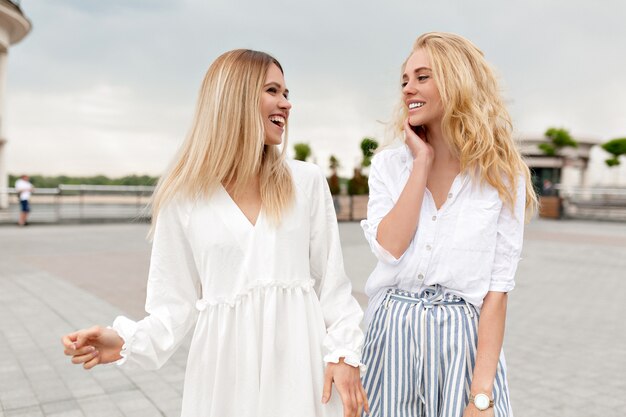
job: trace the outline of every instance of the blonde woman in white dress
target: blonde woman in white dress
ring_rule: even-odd
[[[107,363],[153,369],[161,367],[178,347],[186,334],[194,327],[185,379],[182,409],[183,417],[218,417],[357,416],[368,406],[360,380],[362,333],[359,327],[363,312],[351,294],[351,285],[345,274],[333,202],[323,172],[314,165],[285,159],[285,145],[280,149],[291,108],[281,66],[275,58],[259,51],[235,50],[222,55],[210,66],[202,85],[191,130],[168,172],[162,177],[153,199],[153,243],[146,302],[147,317],[137,322],[118,316],[110,328],[96,326],[63,336],[64,352],[87,369]]]

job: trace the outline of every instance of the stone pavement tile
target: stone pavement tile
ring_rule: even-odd
[[[578,415],[589,417],[624,417],[624,409],[617,409],[610,407],[595,402],[582,407],[577,410]]]
[[[598,403],[608,407],[618,408],[622,410],[626,415],[626,394],[622,390],[621,395],[616,395],[615,393],[607,394],[600,394],[595,397],[597,399]]]
[[[78,398],[77,401],[81,409],[86,417],[122,417],[122,413],[112,400],[108,395],[99,395],[97,396],[93,396],[82,398]]]
[[[4,373],[0,369],[0,392],[11,390],[30,390],[31,386],[29,381],[22,372],[15,372],[13,371]]]
[[[43,403],[41,406],[45,415],[50,416],[54,415],[55,416],[65,414],[73,413],[78,415],[83,416],[83,414],[77,401],[73,399],[69,400],[54,402]]]
[[[79,399],[85,397],[104,394],[105,390],[98,384],[92,380],[85,380],[76,382],[68,381],[65,382],[68,387],[74,398]]]
[[[183,363],[181,366],[174,362],[167,362],[164,367],[157,371],[157,374],[174,389],[178,392],[182,394],[184,379],[185,375],[186,363]],[[180,350],[184,349],[186,353],[188,351],[188,346],[183,346]]]
[[[45,416],[48,417],[85,417],[85,415],[79,410],[67,410],[69,411],[64,411],[57,413],[46,413]]]
[[[164,380],[174,387],[178,386],[184,382],[185,372],[185,368],[169,368],[168,370],[161,373],[160,374]]]
[[[0,392],[0,403],[5,411],[19,409],[32,406],[38,406],[39,402],[33,391],[29,387],[25,389],[14,389],[4,390]]]
[[[80,398],[88,396],[97,396],[105,393],[104,390],[93,377],[90,372],[85,370],[80,366],[74,365],[69,363],[65,363],[57,368],[57,372],[59,376],[59,380],[63,383],[72,394],[74,398]]]
[[[22,369],[28,378],[29,379],[36,379],[40,380],[45,379],[57,379],[58,375],[49,360],[47,360],[47,354],[40,352],[44,358],[44,362],[40,361],[38,362],[27,360],[20,360]]]
[[[179,393],[166,384],[161,388],[148,388],[144,385],[141,389],[145,396],[161,411],[168,409],[178,409],[180,411],[182,404],[182,399]]]
[[[40,403],[57,402],[65,400],[69,400],[73,398],[72,392],[57,378],[50,379],[31,379],[31,384],[36,395]]]
[[[140,371],[135,370],[126,372],[128,377],[144,394],[148,399],[150,399],[161,412],[165,413],[165,410],[178,410],[179,415],[182,402],[182,385],[174,387],[162,377],[163,373],[163,369],[161,369],[156,376],[154,372]]]
[[[109,397],[122,412],[126,417],[134,417],[139,415],[146,416],[158,416],[159,412],[153,403],[139,390],[134,390],[132,391],[126,391],[109,394]]]
[[[31,407],[22,408],[14,410],[5,410],[5,417],[45,417],[45,416],[39,406],[29,406]]]
[[[105,367],[97,367],[93,369],[92,375],[99,385],[105,392],[109,393],[136,389],[136,385],[121,372],[112,366],[107,366]]]

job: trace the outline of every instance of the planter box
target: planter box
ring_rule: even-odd
[[[352,196],[351,219],[354,221],[359,221],[367,217],[367,207],[369,195],[356,195]]]
[[[540,206],[539,209],[539,217],[546,218],[557,219],[561,218],[561,201],[560,197],[556,196],[541,196],[539,199]]]

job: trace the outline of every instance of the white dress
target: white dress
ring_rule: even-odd
[[[262,210],[255,226],[250,223],[222,186],[209,199],[199,202],[173,202],[162,209],[156,224],[147,291],[146,311],[149,315],[137,323],[125,317],[118,317],[112,326],[125,341],[120,365],[136,364],[145,369],[159,368],[171,356],[189,330],[195,325],[185,376],[182,417],[297,417],[342,416],[341,402],[335,390],[329,404],[321,405],[325,362],[337,362],[341,356],[353,366],[359,366],[363,335],[359,326],[363,313],[351,293],[351,284],[345,275],[335,212],[326,181],[320,169],[314,165],[295,161],[288,161],[295,186],[295,205],[285,215],[280,226],[274,228]]]

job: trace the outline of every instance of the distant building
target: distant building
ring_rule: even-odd
[[[539,144],[548,142],[545,138],[524,138],[520,140],[522,152],[526,161],[534,174],[534,184],[537,190],[541,190],[545,179],[555,184],[559,184],[563,187],[588,187],[598,184],[598,171],[609,172],[609,169],[602,166],[602,161],[598,157],[603,151],[595,147],[603,142],[602,140],[576,137],[578,148],[566,148],[562,149],[559,156],[547,156],[538,148]],[[615,181],[604,181],[604,185],[620,185]]]
[[[7,140],[4,135],[4,117],[5,87],[6,74],[8,50],[10,46],[22,40],[31,30],[31,22],[26,18],[21,9],[18,1],[0,0],[0,209],[8,207],[8,196],[6,190],[8,187],[8,178],[6,170],[5,155],[5,147]]]

